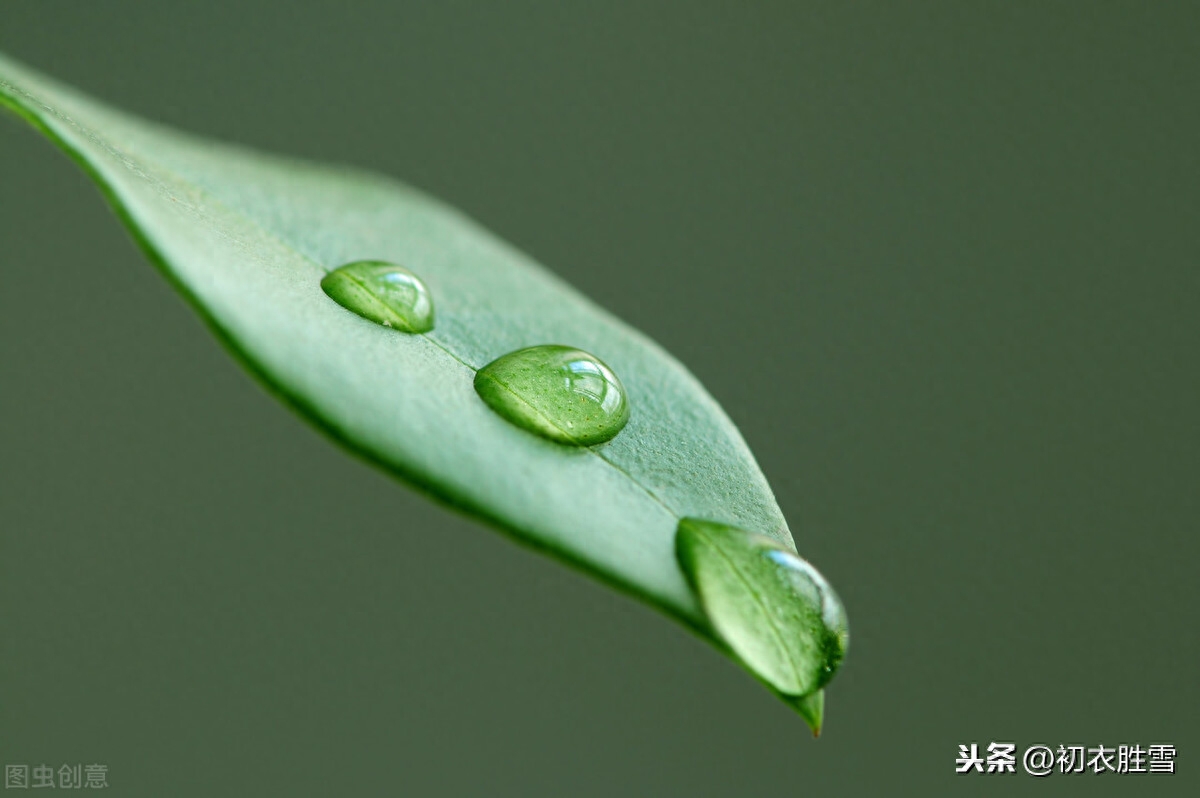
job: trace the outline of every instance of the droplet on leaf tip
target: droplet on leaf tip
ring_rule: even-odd
[[[714,630],[749,668],[781,694],[799,699],[816,693],[832,678],[846,653],[849,636],[845,609],[830,585],[814,567],[775,539],[725,524],[686,517],[679,522],[676,535],[676,555]]]

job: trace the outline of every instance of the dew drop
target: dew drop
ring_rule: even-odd
[[[625,389],[613,371],[595,356],[567,346],[542,345],[519,350],[500,357],[477,372],[474,383],[477,393],[491,409],[515,425],[558,443],[582,446],[595,445],[612,439],[625,425],[630,415]]]
[[[346,264],[326,274],[321,281],[321,287],[328,296],[343,307],[363,317],[387,327],[407,333],[424,333],[434,328],[434,310],[431,295],[423,281],[407,268],[383,261],[364,260]]]
[[[676,534],[676,556],[714,629],[747,666],[778,691],[789,696],[808,696],[824,686],[833,676],[844,657],[850,639],[845,609],[830,585],[812,565],[772,538],[723,524],[692,518],[681,519]]]

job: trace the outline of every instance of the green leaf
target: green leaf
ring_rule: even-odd
[[[657,606],[725,650],[675,559],[675,527],[683,517],[709,518],[761,533],[792,551],[791,535],[768,485],[734,425],[688,371],[650,340],[601,309],[523,254],[441,202],[390,179],[347,168],[310,164],[196,138],[116,111],[4,57],[0,57],[0,101],[47,136],[89,173],[142,248],[236,357],[271,391],[343,445],[435,497]],[[589,448],[562,445],[515,426],[490,409],[472,389],[477,370],[509,352],[546,343],[583,349],[610,365],[628,391],[629,423],[612,441]],[[338,267],[359,260],[400,264],[423,280],[438,311],[435,328],[412,335],[382,326],[343,308],[321,290],[322,279]]]

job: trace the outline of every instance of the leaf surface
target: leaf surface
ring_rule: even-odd
[[[200,139],[121,113],[0,55],[0,101],[45,134],[87,170],[153,262],[194,307],[226,346],[274,393],[349,448],[434,496],[660,607],[721,646],[676,561],[673,539],[681,517],[707,518],[765,534],[794,551],[789,529],[761,472],[735,426],[691,374],[655,343],[599,307],[516,249],[452,208],[392,179],[346,168],[307,163]],[[631,411],[627,427],[609,443],[587,448],[564,446],[518,428],[489,409],[472,388],[476,370],[507,353],[543,343],[583,348],[611,366],[626,387]],[[427,284],[437,309],[436,327],[425,334],[405,334],[359,317],[330,300],[319,286],[326,273],[350,261],[384,260],[409,268]]]

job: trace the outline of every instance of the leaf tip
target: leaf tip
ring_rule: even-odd
[[[814,738],[819,738],[823,728],[825,696],[823,689],[801,697],[780,695],[805,721],[813,732]]]

